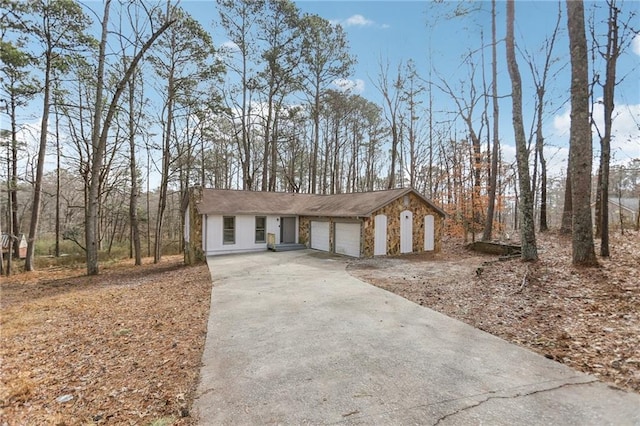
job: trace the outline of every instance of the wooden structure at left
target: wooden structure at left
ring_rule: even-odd
[[[1,244],[3,257],[8,255],[10,247],[11,247],[13,240],[10,235],[6,233],[1,233]],[[18,258],[22,259],[26,258],[27,246],[27,242],[25,234],[19,234],[17,237],[19,242],[18,253]]]
[[[324,195],[192,188],[183,204],[185,215],[185,262],[189,264],[205,260],[206,256],[266,250],[270,249],[275,251],[308,248],[355,257],[368,257],[382,255],[396,255],[429,251],[440,252],[445,212],[413,188],[330,195]]]

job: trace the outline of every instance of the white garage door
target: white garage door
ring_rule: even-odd
[[[324,251],[330,251],[329,238],[329,222],[311,221],[311,238],[311,248]]]
[[[355,257],[360,257],[360,223],[335,223],[335,252],[337,253]]]

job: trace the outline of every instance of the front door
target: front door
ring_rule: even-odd
[[[291,244],[295,243],[296,233],[296,217],[281,217],[280,222],[281,220],[281,228],[280,243],[287,244]]]

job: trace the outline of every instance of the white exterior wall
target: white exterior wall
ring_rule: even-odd
[[[203,250],[206,255],[214,255],[267,250],[267,233],[273,233],[276,237],[276,244],[280,244],[280,239],[279,216],[257,215],[235,215],[235,244],[223,244],[223,215],[206,215],[203,218]],[[255,220],[256,216],[266,216],[266,231],[264,243],[255,243]],[[298,238],[298,222],[296,219],[296,242]],[[226,217],[232,215],[224,215]]]

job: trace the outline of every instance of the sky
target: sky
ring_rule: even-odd
[[[382,63],[388,63],[392,72],[398,65],[412,59],[420,76],[428,81],[430,69],[432,81],[439,83],[445,81],[455,90],[464,91],[469,82],[469,67],[463,63],[470,51],[476,51],[472,60],[480,65],[479,47],[490,42],[491,6],[490,1],[475,1],[483,10],[463,17],[450,18],[446,15],[459,3],[445,0],[436,4],[432,1],[322,1],[300,0],[295,2],[302,13],[316,14],[343,27],[347,35],[351,54],[357,58],[357,63],[348,79],[353,91],[381,105],[383,100],[375,85]],[[547,160],[550,174],[560,176],[565,172],[569,135],[570,115],[569,94],[570,71],[564,0],[559,5],[562,14],[555,54],[554,75],[547,87],[547,99],[550,103],[544,121]],[[640,157],[640,35],[636,37],[619,60],[618,77],[624,79],[616,89],[616,105],[614,125],[613,162],[625,162]],[[559,2],[547,0],[530,1],[516,0],[516,42],[521,51],[530,53],[539,62],[543,59],[539,49],[552,31],[557,18]],[[505,162],[514,162],[515,156],[511,116],[510,80],[506,69],[504,43],[500,43],[498,49],[498,70],[501,117],[501,143]],[[179,4],[202,24],[212,35],[215,45],[220,46],[229,42],[220,26],[214,23],[219,19],[215,0],[181,0]],[[530,130],[534,100],[529,69],[521,54],[518,58],[523,81],[523,105],[525,116],[525,129]],[[434,117],[435,122],[451,121],[455,107],[449,95],[433,87]],[[601,22],[606,15],[605,2],[585,2],[587,20],[593,15],[596,22]],[[633,22],[636,28],[640,28],[640,1],[627,0],[623,2],[618,0],[626,14],[632,10],[637,14]],[[497,1],[498,39],[503,38],[505,33],[505,1]],[[459,119],[454,136],[463,137],[467,133]],[[596,104],[593,112],[598,122],[602,116],[602,105]],[[87,0],[86,5],[99,11],[102,2]],[[31,111],[33,128],[38,128],[37,110]],[[0,118],[0,128],[8,127],[7,117],[3,113]],[[491,58],[487,48],[485,59],[488,71]],[[598,155],[598,140],[594,136],[594,154]],[[600,97],[601,89],[596,89],[596,98]],[[33,135],[25,137],[35,140]]]
[[[381,105],[382,99],[374,84],[380,71],[380,64],[389,62],[390,70],[396,70],[398,65],[412,59],[421,77],[428,81],[430,68],[433,82],[444,80],[455,90],[463,90],[469,79],[469,68],[463,61],[470,51],[490,42],[491,2],[474,2],[484,9],[466,17],[451,18],[447,16],[457,3],[446,1],[438,6],[429,1],[300,1],[295,2],[302,13],[313,13],[343,27],[347,34],[352,53],[358,61],[349,80],[353,91]],[[618,77],[626,76],[616,92],[616,118],[614,122],[613,160],[625,162],[640,155],[640,36],[636,36],[635,40],[619,60]],[[554,174],[563,174],[568,150],[570,105],[569,100],[570,68],[567,64],[548,84],[548,99],[551,103],[545,118],[545,135],[547,140],[550,171]],[[541,48],[555,26],[559,5],[557,1],[516,1],[516,41],[520,49],[529,53],[538,61],[542,61]],[[182,6],[193,14],[213,34],[216,45],[228,42],[223,32],[211,25],[218,18],[214,1],[183,0]],[[502,122],[501,136],[505,161],[513,161],[515,154],[510,113],[511,99],[505,96],[500,102]],[[531,126],[534,96],[529,69],[522,55],[518,57],[523,81],[523,103],[526,129]],[[568,42],[566,31],[566,6],[561,2],[560,33],[555,47],[556,68],[561,68],[560,63],[569,63]],[[434,110],[442,121],[451,119],[455,107],[448,95],[434,88]],[[511,88],[505,61],[504,43],[500,43],[498,51],[499,95],[509,95]],[[594,12],[593,2],[585,2],[587,20],[593,13],[596,22],[606,16],[606,5],[601,0]],[[505,33],[505,2],[500,0],[497,4],[497,32],[499,40]],[[640,28],[640,2],[627,1],[622,3],[624,10],[634,10],[639,16],[633,22]],[[595,105],[595,117],[602,117],[602,105]],[[482,60],[477,52],[473,57],[476,64]],[[487,48],[485,60],[490,63],[490,53]],[[593,144],[597,151],[597,138]],[[465,131],[460,125],[459,132]]]

